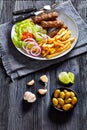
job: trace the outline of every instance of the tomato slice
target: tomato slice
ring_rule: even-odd
[[[32,34],[29,32],[23,32],[21,38],[22,42],[23,41],[27,38],[34,38],[33,34]]]

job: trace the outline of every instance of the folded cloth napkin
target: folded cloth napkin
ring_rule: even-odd
[[[11,40],[11,32],[12,24],[11,22],[0,25],[0,56],[5,69],[7,74],[13,79],[23,76],[42,69],[54,64],[56,64],[60,62],[73,57],[81,54],[87,52],[87,25],[82,19],[73,6],[71,2],[72,1],[67,1],[59,5],[56,9],[58,9],[60,11],[64,12],[74,19],[78,26],[79,30],[79,36],[78,41],[76,45],[73,50],[66,55],[61,58],[59,58],[55,60],[42,61],[33,59],[30,58],[25,56],[18,51],[14,46]]]

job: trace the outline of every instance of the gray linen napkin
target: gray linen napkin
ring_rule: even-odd
[[[35,60],[25,56],[18,51],[14,46],[11,40],[10,34],[11,34],[12,23],[11,22],[0,25],[0,56],[2,60],[3,64],[7,74],[13,79],[23,76],[42,69],[54,64],[56,64],[60,62],[73,57],[81,54],[87,52],[87,25],[82,19],[73,6],[71,2],[72,1],[66,1],[57,7],[58,10],[64,12],[74,19],[78,26],[79,30],[79,38],[77,43],[73,50],[69,53],[61,58],[59,58],[55,60],[43,61]]]

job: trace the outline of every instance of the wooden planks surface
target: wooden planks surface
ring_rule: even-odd
[[[11,82],[9,77],[7,76],[3,66],[0,58],[0,130],[86,130],[87,128],[87,76],[87,53],[73,59],[66,61],[43,70],[30,75],[28,75],[12,82]],[[50,97],[54,89],[58,87],[57,80],[57,75],[62,71],[71,71],[75,73],[76,78],[75,83],[71,88],[75,89],[78,94],[79,98],[79,102],[73,113],[69,114],[61,114],[53,110],[50,106]],[[0,23],[4,23],[7,22],[12,19],[12,11],[14,10],[31,7],[41,7],[46,4],[53,4],[55,1],[60,3],[64,0],[47,0],[37,1],[33,0],[23,1],[14,0],[16,1],[5,0],[1,0],[0,3]],[[47,95],[43,97],[39,97],[37,94],[37,89],[41,87],[41,85],[39,82],[39,78],[42,74],[46,74],[47,75],[49,79],[48,88],[48,93]],[[73,3],[76,8],[86,23],[87,21],[87,0],[83,1],[84,0],[72,0]],[[23,100],[22,102],[23,95],[26,90],[30,90],[36,94],[38,99],[36,103],[32,105],[24,104]],[[28,81],[32,79],[32,78],[36,80],[35,86],[31,88],[28,88],[26,84]]]

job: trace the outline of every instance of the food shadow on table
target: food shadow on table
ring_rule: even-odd
[[[50,120],[51,121],[56,123],[59,124],[65,123],[69,121],[73,114],[73,111],[75,110],[73,110],[66,112],[62,112],[55,109],[54,109],[52,105],[50,105],[48,111],[48,116]]]
[[[28,101],[22,100],[22,111],[25,112],[30,112],[28,111],[32,109],[32,105],[34,104],[30,103],[26,102]]]

